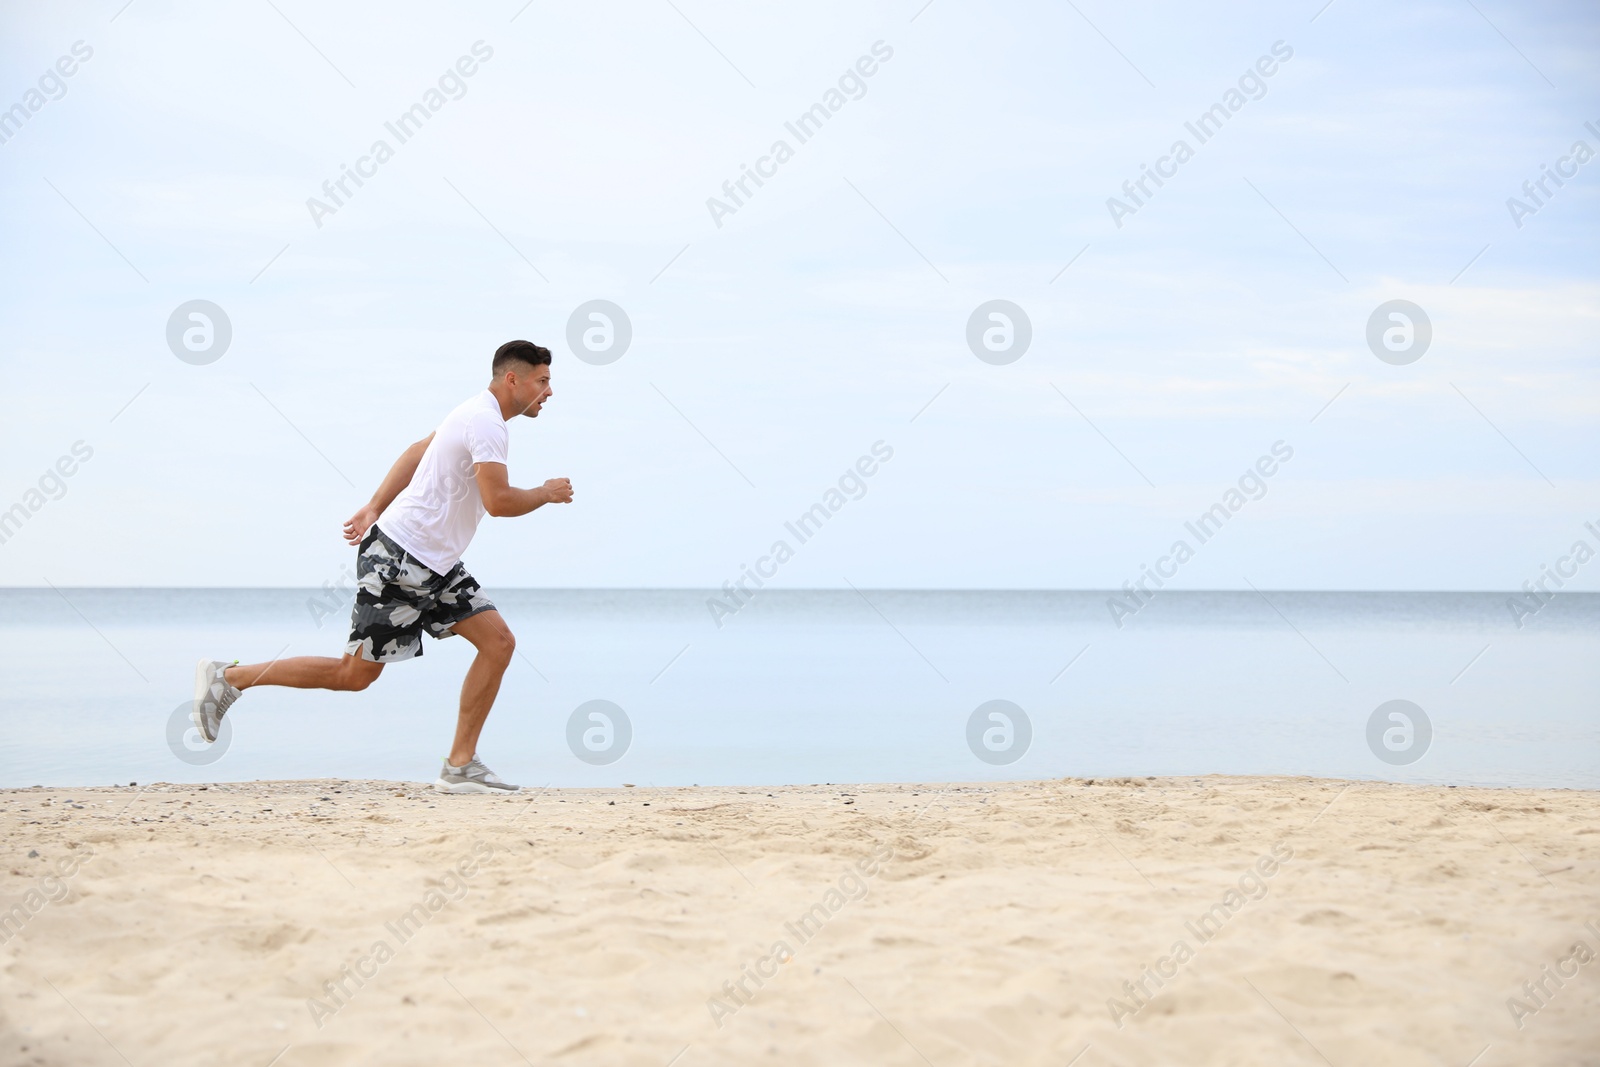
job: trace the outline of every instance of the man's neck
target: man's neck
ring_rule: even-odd
[[[518,413],[509,393],[505,392],[500,383],[496,381],[489,386],[488,391],[496,398],[503,421],[508,421]]]

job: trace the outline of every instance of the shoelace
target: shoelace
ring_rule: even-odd
[[[225,713],[237,699],[241,695],[241,691],[226,682],[225,675],[226,666],[236,665],[239,661],[235,660],[216,672],[210,687],[218,715]]]
[[[471,778],[474,769],[480,772],[477,776],[490,783],[497,783],[501,781],[495,773],[491,771],[479,760],[474,758],[462,772]]]

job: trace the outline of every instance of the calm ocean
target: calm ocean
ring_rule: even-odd
[[[700,591],[489,590],[519,639],[519,649],[479,748],[505,779],[535,785],[839,783],[1198,774],[1307,775],[1433,783],[1600,788],[1600,594],[1561,594],[1518,629],[1502,593],[1165,592],[1119,630],[1099,592],[766,591],[718,628]],[[184,728],[194,662],[201,655],[247,661],[342,652],[349,604],[306,589],[0,589],[1,786],[308,778],[432,779],[452,733],[459,682],[473,650],[461,639],[427,643],[422,659],[390,666],[372,688],[359,694],[265,689],[248,692],[230,714],[226,747],[195,749]]]

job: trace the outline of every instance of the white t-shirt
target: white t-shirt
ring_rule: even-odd
[[[384,533],[436,573],[446,575],[462,557],[485,510],[475,476],[474,464],[485,462],[507,463],[508,431],[497,400],[487,389],[452,410],[438,427],[411,480],[376,521]]]

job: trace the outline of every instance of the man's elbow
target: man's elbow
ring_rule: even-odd
[[[486,513],[494,517],[513,517],[525,514],[526,508],[521,505],[520,495],[517,490],[507,486],[494,493],[484,495],[483,500]]]

